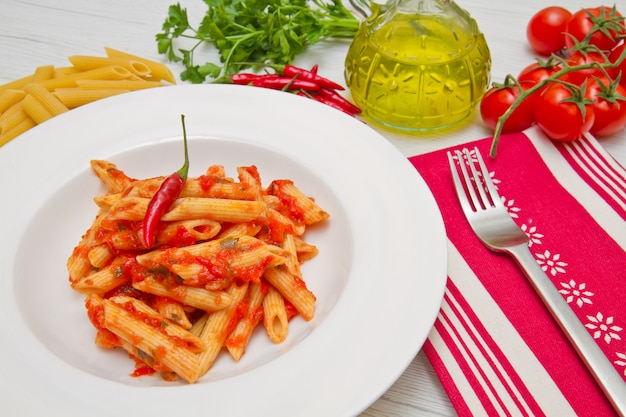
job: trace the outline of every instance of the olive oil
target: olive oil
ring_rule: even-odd
[[[365,116],[383,125],[396,129],[418,131],[451,127],[472,115],[478,102],[489,85],[491,62],[490,53],[484,37],[473,19],[452,2],[444,7],[444,13],[408,13],[405,7],[393,7],[363,22],[350,47],[345,62],[346,81],[354,101],[362,110]],[[398,6],[409,3],[400,1]]]

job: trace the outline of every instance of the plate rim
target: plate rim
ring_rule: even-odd
[[[365,157],[370,162],[377,153],[393,157],[394,169],[410,176],[407,182],[415,187],[412,191],[419,194],[429,215],[430,227],[438,233],[422,248],[438,255],[437,264],[430,266],[434,275],[431,293],[436,301],[430,300],[426,313],[428,326],[413,337],[413,345],[402,347],[402,359],[394,362],[394,369],[367,389],[369,397],[364,398],[355,393],[345,393],[348,398],[340,399],[337,406],[328,405],[319,411],[331,411],[331,415],[354,415],[364,410],[389,388],[405,370],[422,346],[436,318],[443,295],[447,274],[447,253],[445,231],[441,214],[431,193],[421,176],[401,153],[381,135],[361,122],[335,110],[309,100],[279,92],[243,86],[209,85],[178,85],[129,93],[96,102],[60,116],[32,129],[0,149],[0,193],[4,190],[15,191],[17,186],[7,180],[10,171],[20,172],[18,155],[26,153],[31,157],[33,151],[43,148],[44,155],[35,155],[35,161],[30,161],[29,166],[39,163],[47,157],[45,152],[55,146],[44,142],[44,133],[62,131],[64,124],[74,122],[81,118],[94,119],[103,113],[115,113],[126,107],[132,107],[152,101],[147,107],[153,106],[156,100],[165,100],[168,106],[180,105],[186,100],[214,100],[227,94],[230,100],[237,99],[247,103],[241,108],[251,112],[259,109],[250,103],[265,102],[279,105],[296,122],[307,122],[306,114],[310,114],[349,136],[343,139],[355,142],[355,135],[372,149],[360,149],[371,154]],[[100,155],[110,155],[118,144],[110,145],[100,139],[92,143],[85,141],[74,151]],[[221,389],[235,389],[237,384],[253,383],[255,371],[222,381],[210,382]],[[289,354],[289,358],[263,365],[266,371],[273,371],[276,367],[297,365],[297,360],[303,360],[301,350],[296,348],[294,352]],[[154,139],[152,128],[147,130],[129,133],[134,139],[133,146],[145,145]],[[330,324],[319,326],[310,336],[313,341],[326,333],[335,334],[339,331]],[[35,363],[43,367],[54,361],[53,370],[64,371],[62,364],[44,353]],[[63,175],[52,175],[43,182],[53,184],[64,183],[73,170],[63,169]],[[80,370],[68,370],[74,381],[89,381]],[[4,279],[1,287],[5,292],[0,299],[6,299],[6,289],[12,292],[10,279]],[[89,388],[111,387],[110,381],[98,381]],[[169,393],[159,390],[165,397],[182,390],[168,386]],[[295,405],[287,403],[283,411],[292,416]],[[346,313],[347,306],[339,303],[335,314]],[[17,389],[13,386],[14,400],[18,405],[21,400]],[[285,142],[277,139],[272,145],[278,150]],[[25,218],[35,213],[33,208],[25,211]],[[0,352],[7,349],[6,342],[0,342]],[[202,388],[200,384],[187,390],[196,392]],[[9,323],[2,319],[0,326],[9,328]],[[0,248],[7,244],[6,239],[0,238]],[[415,197],[406,196],[408,202],[415,203]],[[5,209],[0,208],[0,218],[4,218]],[[278,117],[268,112],[264,117]],[[2,390],[2,398],[10,391]],[[22,335],[23,340],[29,340],[28,335]],[[10,385],[0,380],[0,386]],[[89,161],[82,161],[79,165],[86,165]],[[295,152],[291,147],[288,156]],[[415,324],[412,319],[406,324]],[[196,133],[191,129],[190,136]],[[286,129],[278,126],[277,130]],[[7,307],[0,307],[1,312]],[[8,267],[2,266],[4,272]],[[376,397],[370,394],[375,391]]]

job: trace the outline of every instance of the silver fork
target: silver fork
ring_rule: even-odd
[[[619,415],[626,416],[626,384],[566,302],[535,260],[528,247],[529,237],[514,222],[500,198],[478,149],[474,148],[473,153],[466,149],[456,151],[454,156],[448,151],[448,157],[456,192],[464,213],[472,229],[484,245],[493,251],[506,253],[513,256],[528,278],[533,286],[596,380]]]

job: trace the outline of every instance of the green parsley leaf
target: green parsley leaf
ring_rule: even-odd
[[[231,75],[244,69],[262,65],[282,65],[292,63],[297,55],[303,53],[308,46],[333,38],[352,38],[358,29],[359,21],[344,5],[341,0],[204,0],[208,8],[197,29],[190,26],[186,10],[178,3],[169,7],[167,17],[162,26],[162,32],[156,35],[158,53],[166,55],[170,62],[182,62],[186,69],[180,74],[182,80],[198,83],[205,82],[207,78],[222,82]],[[200,65],[194,62],[194,52],[200,45],[210,44],[218,52],[220,63],[208,62]],[[193,39],[197,42],[189,49],[176,49],[176,40],[180,38]]]

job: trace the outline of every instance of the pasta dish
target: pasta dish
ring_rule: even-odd
[[[143,244],[141,225],[151,198],[165,177],[135,180],[109,161],[93,160],[90,167],[107,189],[105,194],[94,198],[98,211],[93,222],[74,249],[67,262],[71,288],[85,295],[86,314],[96,330],[95,342],[99,347],[124,349],[135,361],[134,376],[157,373],[166,380],[181,378],[192,384],[207,372],[221,352],[225,351],[236,361],[241,358],[256,326],[263,326],[271,342],[280,343],[286,339],[290,319],[297,315],[308,321],[314,317],[315,295],[308,289],[302,276],[301,265],[317,255],[318,249],[304,240],[303,235],[308,227],[326,220],[330,215],[288,179],[273,180],[265,187],[256,166],[237,167],[237,178],[228,177],[223,166],[210,166],[203,175],[187,179],[181,193],[158,223],[155,246],[147,250]]]

